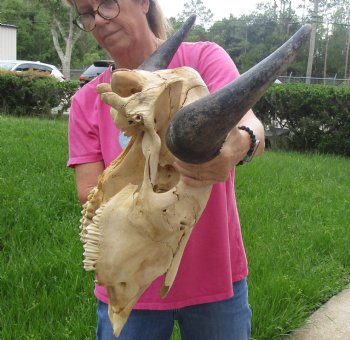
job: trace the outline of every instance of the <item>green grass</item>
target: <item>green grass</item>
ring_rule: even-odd
[[[250,301],[253,312],[253,339],[279,339],[284,334],[300,325],[308,314],[345,286],[350,280],[350,255],[349,251],[350,237],[350,176],[350,159],[336,157],[307,154],[266,152],[263,157],[255,160],[252,164],[238,169],[236,184],[237,197],[248,258],[250,265],[249,285],[250,289]]]
[[[93,296],[93,274],[84,272],[82,268],[82,248],[78,237],[79,230],[80,208],[77,202],[73,171],[66,168],[67,152],[67,122],[63,120],[46,120],[0,116],[0,302],[0,339],[93,339],[95,331],[95,300]],[[302,324],[310,313],[350,282],[350,254],[348,250],[350,242],[349,222],[350,218],[350,160],[332,156],[290,153],[266,152],[264,156],[247,165],[237,168],[236,189],[243,233],[250,267],[249,284],[250,301],[253,312],[253,339],[279,339],[292,329]],[[176,329],[172,340],[180,338]]]
[[[10,118],[0,117],[0,209],[1,213],[0,232],[0,339],[92,339],[95,325],[94,299],[91,293],[93,277],[82,270],[81,263],[82,258],[80,242],[77,236],[79,223],[80,208],[77,203],[74,184],[73,171],[66,169],[67,150],[66,135],[67,121]]]

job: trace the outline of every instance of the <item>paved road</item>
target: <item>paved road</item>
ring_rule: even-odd
[[[295,331],[286,339],[291,340],[350,340],[350,287],[349,287],[332,298],[311,316],[305,326]]]

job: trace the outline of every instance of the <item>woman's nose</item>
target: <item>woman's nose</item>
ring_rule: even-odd
[[[108,19],[106,19],[101,16],[98,12],[97,10],[95,13],[95,22],[96,26],[105,24],[105,23],[111,21]]]

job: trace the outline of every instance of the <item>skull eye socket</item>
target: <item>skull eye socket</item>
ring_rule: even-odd
[[[112,74],[111,85],[112,91],[116,93],[122,97],[129,97],[133,95],[142,91],[145,81],[143,76],[135,72],[128,70],[117,70]]]
[[[142,91],[142,88],[140,87],[136,87],[131,89],[130,90],[131,95],[134,94],[138,93]]]
[[[130,87],[126,86],[122,87],[122,86],[117,88],[111,89],[121,97],[126,98],[131,96],[137,93],[143,92],[142,91],[142,87]]]

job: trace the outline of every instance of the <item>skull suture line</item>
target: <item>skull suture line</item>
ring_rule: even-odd
[[[107,288],[109,300],[109,314],[114,330],[115,336],[119,334],[133,306],[144,291],[159,275],[166,274],[160,294],[164,297],[173,284],[183,252],[194,225],[202,213],[210,194],[211,186],[196,188],[186,185],[172,165],[174,158],[164,143],[165,133],[169,123],[175,113],[182,107],[209,93],[207,87],[197,72],[190,68],[184,67],[176,69],[152,72],[137,70],[116,70],[112,75],[111,84],[102,84],[97,87],[103,101],[112,107],[111,114],[115,123],[131,140],[122,154],[106,168],[84,207],[81,225],[81,238],[84,245],[84,266],[86,270],[96,270],[97,281]]]

